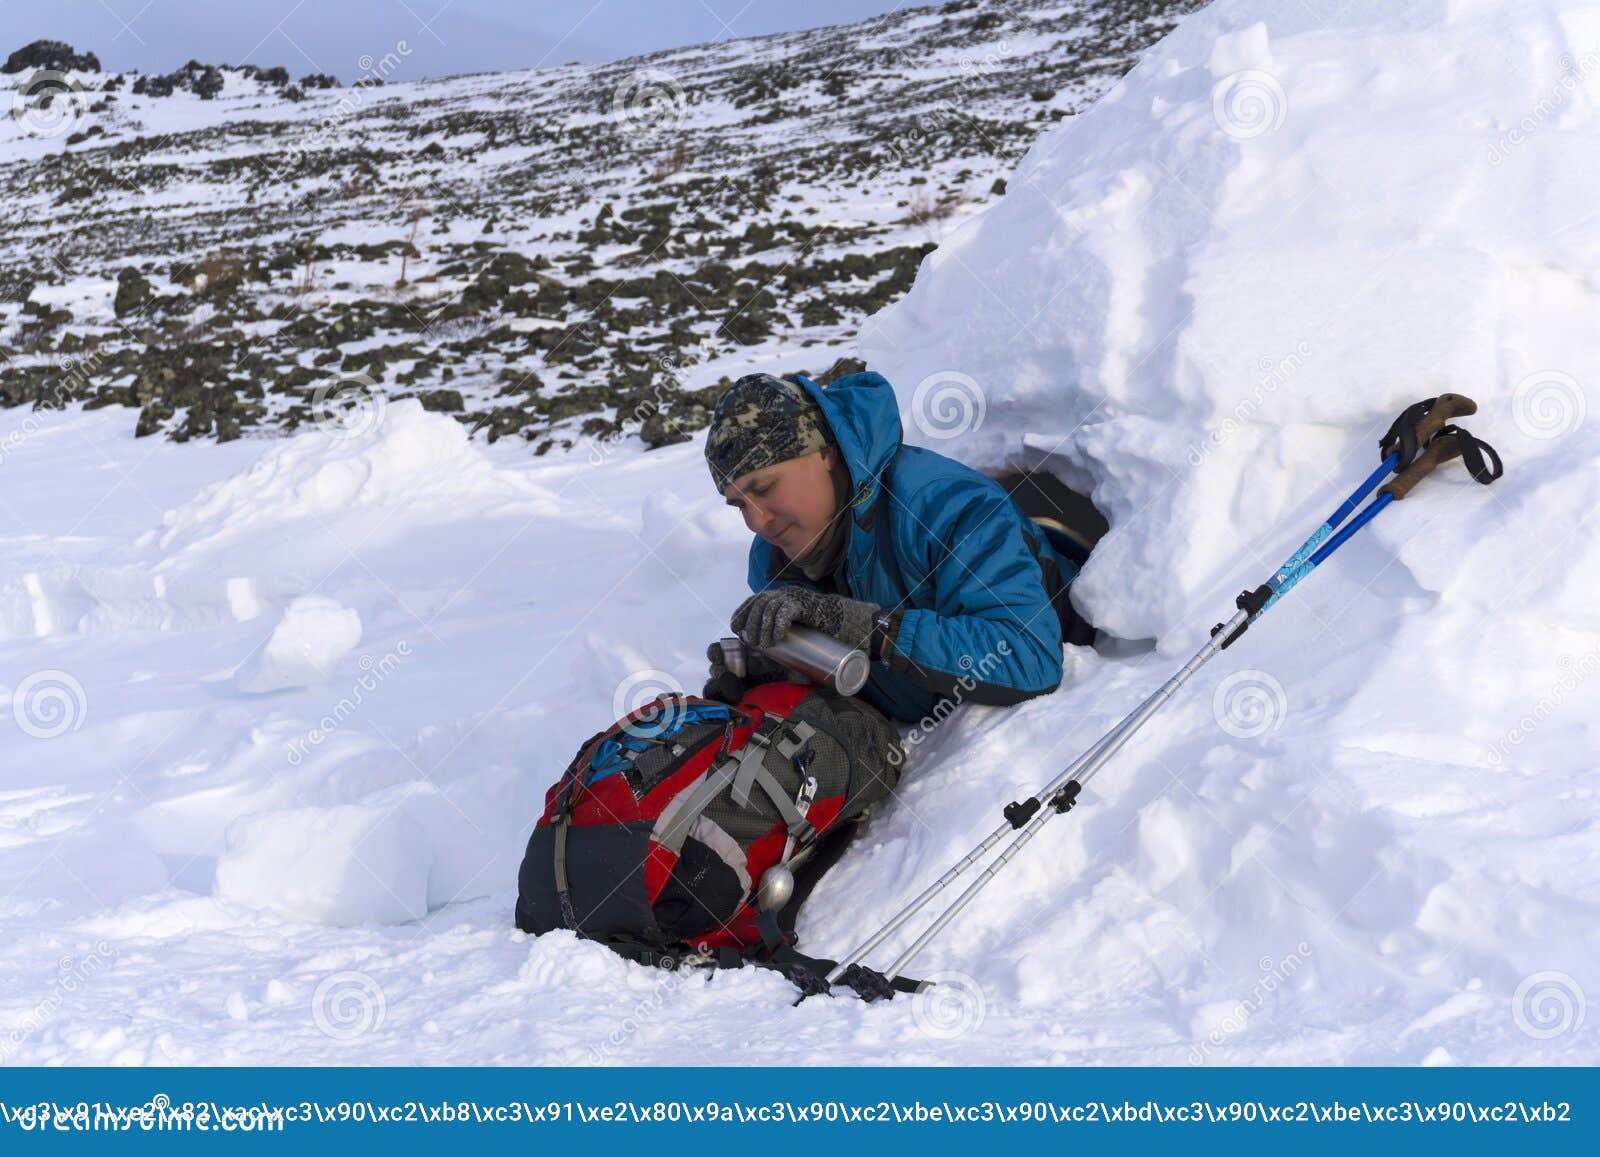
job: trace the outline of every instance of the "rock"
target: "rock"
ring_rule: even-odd
[[[866,363],[858,358],[843,357],[839,359],[825,372],[814,379],[818,384],[826,386],[848,375],[863,372],[867,369]]]
[[[432,411],[459,413],[465,410],[463,397],[460,391],[452,389],[438,389],[419,393],[417,397],[424,409]]]
[[[0,69],[0,73],[11,74],[33,69],[42,69],[60,72],[101,72],[101,65],[94,53],[79,54],[69,45],[62,41],[39,39],[13,52]]]
[[[658,412],[645,420],[640,429],[639,436],[649,450],[689,441],[691,436],[679,424],[677,420]]]
[[[134,268],[128,265],[119,274],[117,280],[117,288],[113,306],[114,312],[119,318],[137,310],[151,299],[151,284]]]

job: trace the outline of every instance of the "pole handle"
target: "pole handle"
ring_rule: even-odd
[[[1438,396],[1432,407],[1418,422],[1416,428],[1418,446],[1425,446],[1435,434],[1454,418],[1474,415],[1477,410],[1476,402],[1463,394],[1445,393]]]
[[[1437,467],[1461,454],[1461,448],[1455,434],[1445,434],[1434,439],[1415,459],[1410,466],[1379,490],[1379,496],[1387,495],[1396,501],[1403,499],[1425,477]]]
[[[1446,393],[1408,405],[1395,419],[1379,441],[1379,452],[1386,465],[1392,464],[1393,472],[1398,475],[1411,465],[1421,450],[1455,417],[1476,413],[1476,403],[1462,394]],[[1350,510],[1346,505],[1331,522],[1336,523]]]

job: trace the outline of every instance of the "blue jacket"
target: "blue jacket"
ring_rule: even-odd
[[[1058,552],[1038,526],[1024,517],[998,482],[934,451],[904,445],[896,397],[889,381],[875,372],[849,375],[826,387],[796,375],[822,409],[848,466],[854,498],[849,542],[838,574],[813,584],[773,546],[757,536],[749,554],[749,583],[753,592],[790,583],[830,590],[902,612],[888,662],[876,662],[862,697],[892,717],[912,722],[930,716],[943,700],[1009,705],[1055,690],[1062,677],[1063,627],[1056,608],[1078,568]]]

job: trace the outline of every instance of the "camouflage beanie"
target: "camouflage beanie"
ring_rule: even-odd
[[[714,483],[720,493],[730,481],[748,473],[820,450],[833,441],[822,412],[803,387],[790,381],[762,373],[742,376],[718,400],[710,423],[705,452]]]

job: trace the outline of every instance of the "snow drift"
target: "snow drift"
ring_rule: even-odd
[[[804,949],[843,952],[992,829],[1005,802],[1033,791],[1162,681],[1246,585],[1256,585],[1376,462],[1376,437],[1402,403],[1449,389],[1478,398],[1473,428],[1503,451],[1508,476],[1489,490],[1443,474],[1383,515],[1201,675],[916,963],[939,986],[910,1002],[806,1001],[772,973],[663,978],[562,933],[530,940],[510,929],[515,865],[543,792],[579,745],[644,690],[695,686],[742,590],[747,535],[708,487],[699,444],[528,459],[507,443],[471,448],[450,419],[394,405],[370,435],[292,439],[241,468],[235,443],[159,472],[170,517],[134,548],[108,534],[84,543],[76,514],[50,519],[39,555],[126,575],[144,567],[219,610],[179,636],[133,616],[0,647],[81,696],[71,727],[30,746],[27,778],[0,798],[0,983],[13,1024],[47,995],[63,952],[109,946],[115,964],[15,1047],[29,1061],[797,1063],[1593,1063],[1599,799],[1593,782],[1600,634],[1592,599],[1597,494],[1594,169],[1600,165],[1600,12],[1586,4],[1420,0],[1299,5],[1224,0],[1189,19],[1092,111],[1041,138],[999,205],[940,245],[906,300],[873,321],[861,349],[902,391],[908,437],[981,465],[1045,467],[1091,493],[1113,527],[1079,582],[1081,605],[1107,629],[1158,649],[1122,659],[1072,648],[1060,692],[1008,710],[974,707],[912,729],[903,785],[817,889],[799,923]],[[296,598],[316,595],[358,616],[362,654],[313,644],[290,613],[281,649],[315,661],[271,694],[247,694],[232,678]],[[353,977],[384,1012],[353,1038],[326,1033],[322,993]],[[19,634],[69,617],[10,572]],[[31,440],[6,461],[21,486],[47,481],[60,450]],[[39,679],[1,687],[20,723]],[[89,431],[113,420],[99,411],[62,417]]]
[[[392,402],[372,393],[268,451],[248,470],[206,490],[190,502],[165,514],[162,529],[143,538],[175,556],[249,536],[256,543],[283,523],[327,522],[349,512],[404,512],[410,521],[420,517],[444,520],[489,510],[548,514],[554,511],[554,497],[516,473],[498,469],[469,440],[461,424],[443,415],[428,413],[415,398]]]
[[[1075,591],[1089,617],[1118,636],[1156,639],[1162,657],[1192,652],[1240,588],[1257,585],[1377,460],[1376,439],[1404,403],[1451,389],[1477,398],[1481,412],[1467,424],[1502,450],[1508,476],[1486,491],[1454,467],[1387,514],[1265,620],[1217,671],[1213,742],[1185,748],[1182,710],[1123,764],[1155,761],[1185,783],[1120,819],[1139,831],[1139,880],[1153,897],[1185,891],[1186,929],[1214,950],[1221,925],[1257,920],[1256,929],[1299,923],[1268,894],[1238,907],[1212,894],[1264,839],[1298,849],[1284,889],[1359,958],[1296,984],[1361,994],[1460,968],[1511,989],[1542,966],[1566,978],[1569,1011],[1599,978],[1559,911],[1592,908],[1596,887],[1594,765],[1600,618],[1590,593],[1600,554],[1593,513],[1600,498],[1596,384],[1600,377],[1600,240],[1592,200],[1600,165],[1600,13],[1590,4],[1423,0],[1314,5],[1225,0],[1184,22],[1089,112],[1042,138],[1019,167],[1003,201],[930,254],[910,295],[868,324],[861,352],[902,390],[909,438],[985,467],[1047,468],[1089,492],[1113,525]],[[1112,885],[1132,849],[1088,823],[1064,876],[1088,866],[1104,883],[1055,911],[1062,929],[1083,937],[1128,898]],[[1026,973],[1059,941],[1027,936]],[[1466,857],[1427,850],[1453,825]],[[1249,821],[1270,781],[1290,793]],[[1510,832],[1549,842],[1536,854]]]
[[[1378,523],[1363,565],[1391,559],[1422,600],[1549,629],[1600,626],[1595,605],[1544,572],[1592,572],[1599,547],[1571,521],[1594,505],[1596,425],[1585,420],[1596,395],[1600,235],[1591,222],[1599,166],[1600,14],[1589,4],[1435,0],[1287,6],[1263,0],[1224,0],[1182,24],[1087,114],[1046,135],[1022,162],[1003,201],[930,255],[909,297],[872,320],[860,343],[866,358],[907,390],[939,374],[969,376],[968,400],[952,380],[924,394],[908,430],[981,465],[1042,464],[1089,490],[1116,529],[1077,588],[1092,618],[1121,636],[1158,638],[1167,652],[1185,649],[1241,577],[1240,558],[1278,559],[1337,487],[1372,461],[1377,435],[1404,403],[1449,389],[1472,395],[1483,407],[1473,426],[1499,445],[1513,471],[1492,498],[1451,482]],[[1431,518],[1447,502],[1460,513]]]
[[[359,643],[361,635],[360,617],[356,612],[322,596],[301,596],[291,602],[263,648],[236,675],[236,686],[242,691],[264,693],[290,688],[312,686],[326,680],[336,664]]]

